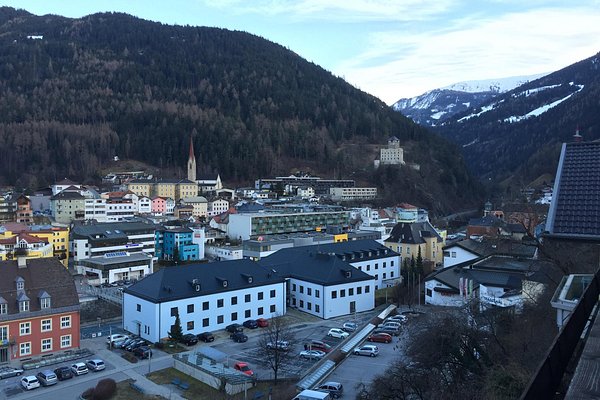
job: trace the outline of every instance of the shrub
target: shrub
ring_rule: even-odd
[[[159,349],[163,349],[164,347],[164,343],[159,341],[154,344],[155,348]]]
[[[124,354],[123,352],[122,358],[123,358],[132,363],[136,363],[138,362],[138,358],[132,353],[126,352]]]
[[[81,398],[86,399],[92,399],[92,397],[94,393],[94,388],[88,388],[88,389],[84,391],[81,395]]]
[[[115,393],[117,388],[116,383],[113,379],[107,378],[99,381],[94,390],[93,389],[93,393],[92,400],[107,400],[111,398]]]

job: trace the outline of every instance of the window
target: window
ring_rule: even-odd
[[[72,327],[71,326],[71,316],[64,316],[62,317],[61,318],[61,329],[68,328]]]
[[[218,299],[217,302],[217,308],[222,308],[224,305],[224,300],[222,299]]]
[[[362,293],[362,287],[360,286],[356,288],[356,291],[357,295],[363,294]]]
[[[315,296],[316,298],[320,298],[320,290],[316,289],[315,290]]]
[[[309,302],[307,302],[307,308],[308,310],[312,310],[312,304]]]
[[[194,321],[188,321],[187,323],[187,327],[186,327],[188,331],[190,331],[194,329]]]
[[[170,314],[172,317],[176,317],[178,314],[178,308],[176,307],[172,307],[170,311]]]
[[[26,342],[24,343],[20,343],[20,356],[28,355],[31,354],[31,344],[30,342]]]
[[[41,344],[41,351],[43,352],[52,351],[52,339],[50,338],[46,339],[42,339]]]
[[[16,285],[17,286],[17,290],[23,290],[24,288],[24,282],[22,281],[18,281]]]
[[[292,284],[292,291],[296,291],[296,284]]]
[[[432,290],[430,289],[426,289],[426,296],[431,297],[432,297]]]
[[[250,318],[251,316],[251,310],[245,310],[245,318]]]
[[[407,252],[405,253],[410,254],[410,247],[407,247]]]
[[[71,335],[65,335],[60,337],[61,343],[61,348],[71,347]]]
[[[369,286],[365,286],[365,293],[369,293],[370,291],[370,287]]]
[[[219,315],[218,317],[217,315],[217,322],[218,324],[222,324],[224,319],[224,316],[223,315]]]
[[[136,310],[137,312],[141,312],[141,306],[140,304],[136,304]]]
[[[454,251],[451,252],[451,257],[454,258],[456,258],[456,252]]]
[[[312,295],[312,289],[311,288],[307,288],[307,295],[310,295],[308,296]]]
[[[51,299],[47,297],[48,298],[43,298],[39,300],[41,300],[41,304],[40,305],[42,309],[46,309],[51,307]]]
[[[264,294],[263,292],[259,292],[258,295],[258,300],[263,300]]]
[[[349,296],[353,296],[354,294],[354,288],[349,288],[348,290],[348,294]]]
[[[271,290],[270,293],[270,298],[275,298],[276,296],[276,290]]]
[[[386,273],[383,273],[382,278],[382,279],[386,279]]]
[[[246,294],[245,297],[245,302],[247,303],[251,302],[251,296],[250,294]]]
[[[233,296],[232,298],[231,296],[231,305],[237,305],[237,296]]]
[[[31,323],[29,322],[23,322],[25,323],[20,323],[20,336],[32,334],[31,333]]]
[[[346,295],[346,291],[347,290],[344,289],[340,290],[340,298],[343,297],[347,296]]]
[[[263,315],[264,311],[263,312],[263,307],[259,307],[257,310],[257,315]]]
[[[367,265],[366,267],[366,271],[370,271],[370,265]]]
[[[337,291],[332,291],[331,294],[331,298],[333,299],[337,298]]]
[[[205,327],[209,326],[209,318],[204,318],[202,321],[202,326]]]
[[[187,313],[189,314],[194,312],[194,304],[191,304],[187,305]]]
[[[299,291],[300,293],[304,293],[304,288],[301,284],[299,287],[300,290]]]
[[[383,262],[382,268],[386,268],[386,262]]]
[[[378,268],[378,263],[375,263],[375,270],[379,269]]]
[[[292,298],[292,306],[296,306],[296,298]]]
[[[375,280],[378,280],[379,278],[378,274],[375,274]]]
[[[238,318],[237,312],[232,312],[231,315],[231,321],[236,321]]]
[[[52,320],[50,319],[43,319],[45,320],[41,320],[41,331],[44,332],[51,331],[52,329]]]
[[[394,266],[394,262],[393,260],[390,262],[390,266]]]
[[[19,302],[19,312],[25,312],[29,311],[29,302],[28,300],[24,300]]]
[[[210,302],[206,301],[204,303],[203,301],[202,308],[204,310],[209,310],[209,303]]]
[[[276,307],[275,305],[271,305],[270,307],[270,311],[271,313],[275,313],[276,311]]]
[[[394,276],[394,271],[391,271],[390,274],[390,278],[393,278]]]
[[[315,312],[319,313],[320,311],[320,305],[316,304],[315,305]]]
[[[0,314],[7,314],[7,304],[3,304],[5,303],[1,304],[0,305]]]
[[[304,301],[302,300],[299,301],[299,306],[300,308],[304,308]]]
[[[9,326],[3,326],[1,327],[0,328],[0,341],[5,341],[9,340],[8,327]]]

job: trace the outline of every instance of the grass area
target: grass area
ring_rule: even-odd
[[[165,342],[164,346],[160,349],[162,351],[169,354],[174,354],[183,352],[188,351],[188,349],[182,345],[178,343],[169,342]]]
[[[227,399],[240,400],[244,399],[244,394],[243,392],[233,396],[230,396],[211,387],[173,368],[168,368],[148,374],[147,378],[160,385],[168,385],[173,388],[173,392],[178,393],[187,399],[200,399],[223,400]],[[272,387],[272,399],[281,399],[292,398],[296,393],[295,386],[295,382],[283,381],[276,386],[273,386],[272,382],[260,382],[254,387],[247,389],[248,398],[252,399],[256,392],[262,392],[264,396],[262,399],[268,399],[269,388]],[[184,391],[176,387],[171,383],[173,379],[178,379],[189,384],[189,389]]]
[[[392,303],[393,301],[393,292],[394,288],[392,287],[388,287],[390,288],[385,288],[379,289],[375,291],[375,306],[380,306],[378,305],[386,304],[386,299],[387,299],[387,303]],[[386,296],[387,293],[387,297]]]
[[[156,400],[163,399],[163,397],[156,395],[146,395],[139,392],[132,388],[130,384],[134,380],[129,379],[117,383],[117,391],[115,395],[110,400]]]

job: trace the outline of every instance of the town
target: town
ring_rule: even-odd
[[[190,139],[186,179],[161,179],[140,171],[110,171],[96,187],[65,179],[32,193],[20,193],[8,188],[0,199],[0,267],[4,273],[0,289],[0,360],[5,396],[16,399],[32,398],[28,391],[41,385],[54,398],[77,395],[86,390],[102,392],[105,377],[132,378],[131,390],[171,398],[210,395],[206,388],[229,395],[243,394],[245,398],[292,398],[298,390],[308,400],[322,392],[335,397],[360,395],[359,383],[366,387],[407,349],[408,335],[425,319],[470,310],[473,321],[490,310],[517,316],[542,302],[556,313],[554,333],[560,329],[593,278],[597,250],[589,242],[598,239],[598,219],[578,207],[578,174],[597,173],[600,147],[595,141],[564,144],[554,186],[524,190],[522,203],[495,205],[488,201],[479,209],[449,218],[431,219],[427,210],[404,202],[379,209],[367,205],[378,195],[376,187],[357,187],[352,179],[324,179],[304,174],[257,179],[254,187],[228,188],[220,175],[198,176],[193,143]],[[406,165],[398,138],[392,137],[373,164]],[[377,356],[381,361],[376,368],[357,355]],[[564,260],[564,246],[577,249]]]

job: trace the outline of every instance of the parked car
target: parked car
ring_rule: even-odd
[[[246,342],[248,339],[248,337],[244,334],[241,332],[235,332],[230,335],[230,338],[235,342]]]
[[[239,324],[235,323],[229,325],[225,328],[227,332],[231,333],[242,332],[243,332],[243,326]]]
[[[304,349],[307,350],[320,350],[326,353],[329,353],[332,349],[332,347],[328,344],[324,342],[317,340],[311,340],[311,341],[305,344],[304,345]]]
[[[341,383],[337,382],[330,381],[322,384],[318,386],[316,390],[326,392],[330,394],[332,398],[338,398],[342,396],[343,392],[343,386]]]
[[[213,342],[215,338],[214,339],[214,335],[210,332],[204,332],[197,335],[198,340],[201,340],[206,343],[211,342]]]
[[[398,336],[400,333],[400,329],[395,327],[389,326],[384,326],[386,327],[381,327],[375,330],[374,333],[385,333],[389,334],[393,336]]]
[[[44,370],[37,373],[36,377],[43,387],[44,386],[50,386],[55,384],[58,383],[58,379],[56,374],[51,370]]]
[[[342,325],[342,329],[347,332],[355,332],[358,327],[358,325],[356,323],[352,322],[346,322]]]
[[[124,349],[132,343],[139,339],[139,337],[131,337],[121,342],[120,343],[119,347]]]
[[[198,339],[196,335],[192,334],[186,334],[182,336],[181,341],[183,343],[188,346],[190,346],[194,345],[198,343]]]
[[[254,329],[258,328],[258,324],[256,320],[251,319],[243,322],[243,325],[245,328]]]
[[[348,337],[349,335],[349,333],[344,331],[344,330],[337,328],[333,328],[328,331],[327,336],[344,339]]]
[[[0,379],[8,378],[11,377],[15,376],[19,376],[25,371],[22,369],[18,369],[10,367],[3,367],[1,368],[0,369]]]
[[[135,349],[144,345],[147,345],[147,342],[143,339],[138,339],[130,343],[126,348],[126,350],[131,352],[132,351]]]
[[[390,343],[391,343],[393,339],[391,335],[387,333],[379,332],[381,333],[374,333],[370,335],[367,337],[367,341],[371,342]]]
[[[268,342],[266,346],[267,348],[271,350],[276,349],[282,351],[288,351],[290,347],[290,343],[287,341],[279,340],[274,343],[272,342]]]
[[[358,355],[362,355],[374,357],[378,355],[379,354],[379,350],[377,346],[373,345],[364,345],[362,346],[354,349],[353,354]]]
[[[250,368],[247,363],[243,362],[236,362],[234,365],[234,369],[235,369],[249,376],[253,376],[255,374],[254,373]]]
[[[404,323],[408,321],[408,317],[405,315],[395,315],[386,319],[386,323],[388,321],[396,321],[402,323]]]
[[[22,387],[26,390],[31,390],[40,387],[40,383],[38,379],[34,376],[32,375],[30,376],[26,376],[21,379],[21,383]]]
[[[269,325],[269,321],[267,319],[263,318],[260,318],[256,320],[258,324],[258,326],[262,328],[270,326]]]
[[[59,381],[70,379],[74,376],[70,368],[66,366],[65,366],[55,369],[54,371]]]
[[[380,326],[385,327],[391,327],[400,329],[402,325],[400,322],[394,321],[387,321],[382,325]]]
[[[106,342],[110,345],[112,343],[114,346],[115,342],[120,342],[129,338],[129,336],[125,334],[113,334],[108,337]]]
[[[87,374],[89,371],[85,363],[81,362],[76,363],[71,365],[71,370],[73,374],[74,375],[78,376],[80,375]]]
[[[318,350],[305,350],[300,352],[299,357],[305,359],[319,359],[323,358],[326,354],[324,351]]]
[[[97,372],[105,369],[105,364],[103,360],[99,359],[91,359],[93,360],[88,360],[87,359],[86,364],[89,370]]]
[[[142,359],[147,359],[152,357],[152,350],[147,346],[141,346],[133,350],[133,354],[138,357]]]

